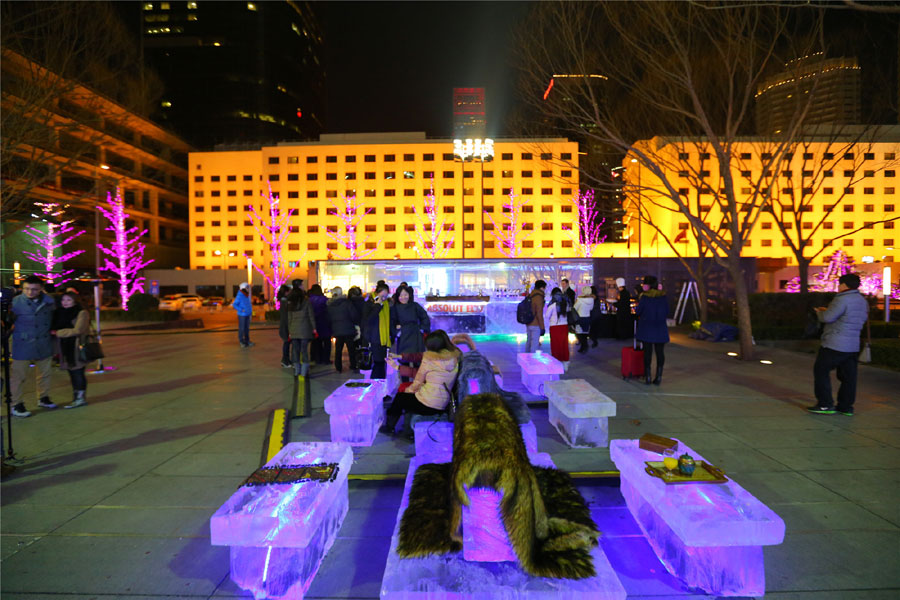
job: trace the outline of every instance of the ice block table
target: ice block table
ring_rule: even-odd
[[[784,538],[785,526],[782,519],[734,481],[721,484],[687,484],[669,485],[645,472],[646,461],[661,461],[661,455],[640,449],[637,440],[613,440],[610,444],[610,456],[620,471],[621,491],[629,508],[657,555],[669,571],[690,586],[718,596],[762,596],[765,591],[764,563],[762,546],[781,544]],[[678,454],[686,452],[698,461],[705,459],[679,441]]]
[[[562,363],[551,355],[538,351],[534,353],[517,353],[517,362],[521,369],[521,381],[528,391],[536,395],[544,395],[543,387],[546,382],[558,380],[560,375],[564,374],[564,367]]]
[[[348,475],[353,459],[352,449],[345,443],[300,442],[287,444],[266,466],[311,465],[338,465],[334,480],[312,480],[293,483],[272,483],[240,487],[210,519],[210,537],[212,545],[230,546],[230,574],[233,581],[242,588],[251,592],[256,599],[271,598],[302,599],[318,569],[322,559],[331,546],[348,510]]]
[[[386,394],[386,380],[350,380],[340,386],[325,399],[324,408],[330,417],[331,441],[336,442],[345,442],[354,446],[371,446],[384,419],[383,399]]]
[[[548,399],[548,408],[549,420],[569,446],[578,448],[593,447],[605,447],[608,443],[608,417],[616,415],[616,403],[582,379],[546,381],[543,390]]]

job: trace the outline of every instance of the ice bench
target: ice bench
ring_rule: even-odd
[[[384,419],[383,399],[386,394],[386,380],[370,380],[352,380],[345,382],[326,398],[324,404],[325,412],[329,415],[332,442],[345,442],[354,446],[371,446]]]
[[[547,381],[542,388],[548,399],[548,412],[549,420],[569,446],[578,448],[595,447],[604,447],[608,445],[608,418],[616,415],[616,403],[582,379]]]
[[[352,448],[345,443],[313,442],[287,444],[266,466],[311,465],[337,464],[336,477],[329,481],[302,481],[294,483],[273,483],[240,487],[210,518],[210,539],[212,545],[230,546],[230,576],[237,585],[253,594],[255,598],[280,598],[301,599],[311,583],[325,554],[331,546],[348,510],[348,476],[353,460]]]
[[[558,380],[560,375],[564,374],[564,367],[562,363],[551,355],[539,351],[532,353],[517,353],[517,362],[521,369],[521,381],[528,391],[539,396],[545,395],[544,386],[545,382]]]
[[[782,519],[734,481],[720,484],[689,484],[669,485],[645,472],[646,461],[661,461],[661,455],[640,449],[637,440],[613,440],[610,444],[610,455],[620,472],[621,492],[631,513],[637,521],[655,552],[670,573],[682,579],[688,586],[699,588],[712,595],[725,596],[762,596],[765,591],[764,560],[762,546],[781,544],[784,538],[785,526]],[[678,453],[689,453],[697,462],[704,459],[679,441]]]

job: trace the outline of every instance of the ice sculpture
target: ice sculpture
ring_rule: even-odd
[[[545,382],[558,380],[560,375],[564,373],[564,367],[560,361],[548,354],[538,351],[534,353],[517,353],[517,362],[521,369],[521,381],[528,391],[536,395],[544,395],[543,389]]]
[[[563,439],[572,447],[605,447],[608,443],[608,417],[616,415],[616,403],[582,379],[552,381],[545,383],[543,390],[548,399],[549,421],[557,430]]]
[[[330,417],[331,438],[333,442],[345,442],[354,446],[371,446],[384,417],[383,400],[385,393],[386,380],[349,380],[339,387],[326,398],[324,404],[325,411]]]
[[[286,445],[266,466],[289,465],[314,465],[337,464],[334,480],[268,484],[240,487],[210,519],[211,545],[230,546],[231,579],[240,587],[251,592],[256,599],[271,598],[302,599],[318,569],[322,559],[331,546],[348,510],[348,487],[347,478],[353,459],[351,447],[343,443],[300,442]]]
[[[462,552],[422,558],[401,559],[397,554],[400,518],[408,505],[409,494],[416,469],[425,462],[418,456],[411,461],[382,582],[381,598],[395,600],[457,600],[467,599],[532,600],[558,598],[568,600],[625,600],[626,593],[600,546],[593,548],[592,556],[597,574],[594,578],[578,580],[533,577],[524,572],[515,561],[485,562],[464,560]],[[549,456],[542,452],[531,457],[532,463],[548,466]]]
[[[693,484],[669,485],[645,472],[646,461],[660,461],[661,455],[638,448],[638,440],[613,440],[610,444],[610,456],[620,471],[621,491],[630,510],[659,558],[670,572],[683,580],[689,586],[699,588],[710,594],[722,596],[762,596],[766,590],[762,546],[780,544],[784,540],[785,526],[782,519],[734,481],[721,484]],[[699,461],[704,459],[679,441],[679,451],[687,452]]]
[[[422,464],[433,463],[450,462],[452,458],[453,436],[453,423],[447,422],[419,421],[414,424],[416,456]],[[537,438],[536,427],[532,421],[519,426],[525,444],[526,450],[530,455],[537,452]]]

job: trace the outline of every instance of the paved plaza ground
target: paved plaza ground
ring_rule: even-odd
[[[233,331],[104,337],[111,372],[89,376],[88,408],[42,411],[29,396],[33,417],[13,422],[13,442],[22,466],[2,483],[0,582],[3,598],[187,598],[248,597],[229,580],[228,549],[209,545],[209,517],[259,464],[270,410],[287,406],[293,384],[288,370],[279,368],[280,346],[275,329],[263,328],[251,332],[257,346],[242,351]],[[784,544],[765,548],[767,599],[884,600],[900,597],[900,373],[861,365],[856,417],[813,416],[803,410],[811,401],[813,356],[760,347],[758,356],[774,363],[740,362],[725,355],[736,345],[700,343],[677,334],[667,349],[667,368],[661,387],[620,379],[619,342],[604,340],[586,356],[574,354],[567,377],[583,377],[618,403],[618,416],[610,420],[611,438],[636,438],[646,431],[679,438],[718,466],[782,517],[788,526]],[[377,598],[412,447],[408,442],[379,435],[375,445],[358,450],[351,475],[349,513],[308,594],[308,598]],[[632,598],[702,598],[664,572],[624,505],[616,476],[576,478],[602,533],[601,544]],[[614,470],[607,449],[571,450],[547,422],[546,404],[531,405],[540,451],[549,452],[557,466],[580,475]],[[328,440],[328,421],[322,409],[325,396],[354,374],[320,367],[313,371],[313,416],[291,421],[291,440]],[[490,341],[478,347],[502,368],[506,387],[522,391],[513,341]],[[53,401],[67,402],[71,395],[67,378],[55,372]]]

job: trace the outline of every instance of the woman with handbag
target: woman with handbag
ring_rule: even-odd
[[[580,344],[577,352],[585,354],[588,350],[588,340],[590,331],[591,319],[591,312],[594,306],[594,298],[593,291],[590,286],[583,286],[581,295],[575,301],[574,307],[577,317],[575,325],[575,332]]]
[[[551,291],[551,299],[545,310],[546,313],[544,319],[550,338],[550,347],[552,356],[563,363],[564,369],[567,370],[570,357],[570,352],[568,340],[569,329],[567,317],[568,309],[568,298],[558,286]]]
[[[67,291],[60,298],[59,302],[60,306],[54,311],[51,334],[56,336],[56,348],[60,358],[59,367],[68,372],[73,389],[73,400],[71,404],[65,406],[66,409],[80,407],[86,405],[86,392],[87,382],[85,372],[86,363],[90,362],[84,354],[83,348],[90,333],[90,313],[79,304],[77,296]]]

